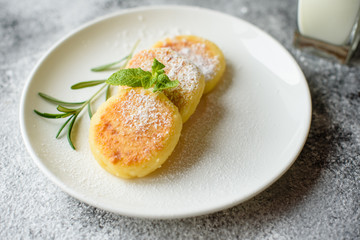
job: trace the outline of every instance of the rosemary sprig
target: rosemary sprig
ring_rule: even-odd
[[[46,118],[53,119],[68,118],[62,126],[61,126],[56,135],[56,138],[58,138],[67,125],[68,126],[67,137],[68,141],[70,145],[74,150],[76,149],[73,143],[72,138],[72,130],[76,120],[83,109],[87,108],[88,114],[91,119],[92,115],[91,106],[92,101],[101,94],[106,87],[106,101],[110,96],[111,88],[110,84],[106,83],[106,79],[104,80],[99,80],[85,81],[77,83],[71,86],[71,89],[75,90],[90,87],[97,86],[102,84],[101,88],[92,96],[88,100],[80,102],[69,102],[60,100],[40,92],[38,93],[41,98],[53,104],[57,105],[56,109],[60,112],[58,113],[49,113],[41,112],[34,110],[35,113],[40,116]],[[115,65],[119,63],[124,62],[119,68],[123,69],[131,58],[139,42],[137,41],[129,54],[125,57],[118,61],[98,67],[90,69],[93,71],[103,71],[108,70]]]
[[[75,151],[75,147],[72,140],[72,130],[76,120],[83,109],[87,108],[88,114],[90,118],[92,117],[91,102],[96,98],[106,89],[106,93],[105,96],[107,100],[110,97],[111,85],[120,85],[134,87],[142,87],[146,89],[153,88],[153,92],[160,91],[171,88],[177,87],[180,84],[178,80],[171,81],[164,71],[165,66],[156,59],[153,60],[152,71],[145,71],[139,68],[124,69],[128,62],[132,57],[138,42],[137,42],[130,53],[130,54],[123,58],[124,63],[121,65],[120,70],[111,75],[107,80],[95,80],[79,82],[71,86],[71,89],[76,90],[95,86],[102,85],[100,89],[86,101],[78,102],[68,102],[57,99],[43,93],[39,93],[40,97],[49,102],[57,105],[57,109],[59,113],[44,113],[34,110],[36,114],[42,117],[51,119],[68,118],[63,125],[62,125],[57,133],[56,138],[58,138],[67,125],[68,127],[67,138],[70,145]],[[101,66],[102,71],[110,67],[115,64],[111,63],[106,65]]]
[[[75,150],[75,147],[72,140],[71,135],[72,130],[75,122],[77,118],[84,108],[87,107],[90,119],[92,117],[91,106],[90,108],[91,103],[103,90],[108,85],[104,84],[95,94],[86,101],[82,102],[66,102],[50,97],[43,93],[39,93],[39,96],[48,101],[54,104],[61,104],[57,105],[57,109],[60,113],[56,114],[48,113],[44,113],[34,110],[35,113],[42,117],[46,118],[55,119],[64,118],[68,118],[66,122],[62,125],[57,133],[56,138],[60,138],[59,137],[64,128],[68,125],[67,139],[71,147]],[[70,105],[76,108],[65,107],[65,105],[69,106]]]

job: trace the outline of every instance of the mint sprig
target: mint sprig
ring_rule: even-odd
[[[144,86],[148,82],[149,82],[152,76],[153,75],[149,72],[145,71],[140,68],[132,68],[128,69],[122,69],[115,73],[110,76],[106,81],[107,84],[114,85],[119,85],[133,87],[140,87]]]
[[[142,87],[146,89],[153,87],[153,92],[155,92],[171,88],[178,86],[179,82],[178,80],[171,81],[164,71],[165,65],[160,62],[155,58],[154,59],[152,67],[152,71],[145,71],[140,68],[136,68],[122,69],[115,73],[110,76],[106,81],[107,84],[134,87]]]

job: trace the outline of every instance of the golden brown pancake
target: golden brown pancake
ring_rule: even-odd
[[[200,70],[204,76],[205,80],[205,86],[204,93],[208,93],[214,88],[221,78],[225,70],[226,63],[224,56],[222,52],[217,45],[210,41],[203,38],[191,35],[181,35],[170,38],[167,38],[161,41],[159,41],[152,47],[157,48],[161,48],[165,47],[170,48],[188,59],[196,65]]]
[[[141,88],[129,88],[123,90],[117,95],[110,98],[104,103],[101,106],[93,116],[91,120],[89,138],[90,148],[95,158],[102,167],[113,175],[124,178],[142,177],[152,172],[161,166],[171,154],[175,147],[179,139],[182,126],[182,121],[181,116],[176,106],[161,92],[153,93],[152,91]]]
[[[179,85],[175,88],[164,90],[164,94],[177,106],[182,117],[183,122],[186,122],[195,110],[202,96],[205,84],[203,76],[197,67],[188,60],[169,48],[156,48],[154,49],[144,50],[134,55],[132,59],[128,62],[127,68],[140,68],[146,71],[150,71],[155,57],[160,62],[165,65],[164,71],[171,80],[179,80]],[[120,87],[121,90],[124,87]]]

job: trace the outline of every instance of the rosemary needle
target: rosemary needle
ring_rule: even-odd
[[[128,61],[132,56],[133,53],[137,47],[140,41],[138,40],[135,44],[131,50],[130,54],[119,60],[114,62],[99,66],[91,69],[91,71],[96,72],[104,71],[109,70],[114,70],[110,67],[112,67],[124,61],[126,62],[126,63],[121,66],[120,69],[125,67]]]

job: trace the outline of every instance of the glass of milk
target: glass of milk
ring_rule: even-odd
[[[347,63],[358,44],[360,37],[359,14],[360,4],[360,0],[298,0],[298,16],[297,21],[299,25],[294,37],[294,43],[297,47],[311,51],[327,57],[335,57],[343,63]]]

